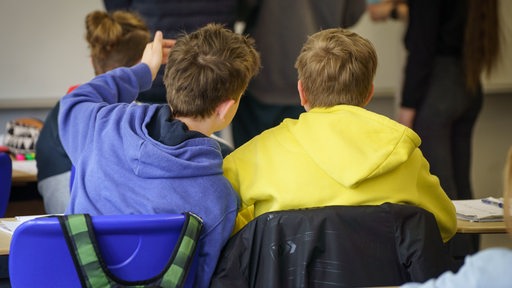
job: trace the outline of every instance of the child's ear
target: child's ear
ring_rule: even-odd
[[[364,108],[369,102],[370,102],[373,97],[374,93],[374,85],[372,82],[372,86],[368,95],[363,105]]]
[[[300,80],[298,80],[297,87],[300,99],[301,106],[303,106],[307,111],[309,107],[309,102],[303,88],[302,81]]]
[[[232,99],[231,99],[223,102],[217,106],[216,113],[216,114],[220,120],[226,120],[226,114],[227,116],[231,108],[235,103],[236,101]]]

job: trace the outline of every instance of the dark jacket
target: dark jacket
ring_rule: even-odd
[[[321,208],[271,212],[262,215],[251,222],[229,240],[222,253],[211,283],[211,287],[347,287],[392,286],[411,281],[422,282],[439,275],[446,270],[450,270],[452,262],[446,251],[433,215],[425,210],[414,206],[386,203],[379,206],[332,206]]]
[[[402,94],[402,99],[401,106],[410,108],[419,109],[429,90],[432,79],[435,74],[434,69],[437,57],[448,57],[461,60],[464,43],[465,26],[468,8],[467,1],[463,0],[445,1],[408,1],[409,10],[409,18],[404,42],[408,53],[406,62]]]
[[[236,17],[237,0],[189,0],[185,1],[153,0],[104,0],[104,5],[107,11],[122,10],[126,10],[137,12],[144,20],[152,33],[158,30],[162,31],[165,38],[169,38],[174,39],[184,33],[190,33],[207,24],[212,22],[224,24],[229,28],[233,28]],[[166,91],[163,82],[164,69],[161,68],[150,90],[142,92],[137,99],[138,101],[152,103],[166,103]]]
[[[165,38],[175,38],[184,32],[190,33],[207,24],[212,22],[224,24],[231,28],[234,24],[236,18],[237,0],[189,0],[185,1],[167,0],[104,0],[104,5],[107,11],[122,10],[128,10],[136,12],[142,17],[152,32],[159,30],[163,32]]]
[[[50,110],[47,116],[35,147],[36,151],[36,160],[38,181],[42,181],[48,178],[71,170],[72,164],[63,147],[59,137],[57,121],[59,109],[59,102]]]

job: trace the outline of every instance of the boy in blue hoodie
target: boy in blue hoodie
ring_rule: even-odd
[[[154,41],[146,46],[141,63],[129,68],[119,68],[98,76],[62,98],[60,102],[59,127],[62,143],[76,169],[71,194],[71,200],[66,213],[88,213],[92,215],[178,213],[190,211],[203,218],[204,227],[199,243],[199,265],[195,283],[195,287],[207,287],[216,264],[220,251],[230,235],[237,212],[237,197],[230,184],[223,176],[221,151],[218,142],[208,136],[228,126],[238,107],[239,100],[249,81],[258,72],[260,61],[253,40],[215,24],[210,24],[192,33],[181,37],[174,43],[163,39],[161,32],[156,32]],[[166,64],[164,82],[166,86],[168,105],[154,105],[133,103],[139,92],[149,88],[161,64]]]

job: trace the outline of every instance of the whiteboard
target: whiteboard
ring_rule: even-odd
[[[89,58],[87,44],[84,38],[85,30],[84,23],[86,14],[97,9],[104,9],[102,0],[0,0],[0,36],[2,40],[0,59],[0,108],[30,108],[51,107],[67,90],[69,86],[89,81],[94,75]],[[377,50],[379,61],[375,83],[376,96],[395,95],[401,85],[402,74],[405,57],[405,52],[403,47],[404,23],[392,20],[380,23],[372,22],[366,13],[352,29],[373,42]],[[512,20],[504,11],[512,11],[512,1],[501,0],[501,5],[504,46],[504,54],[496,73],[484,82],[486,90],[490,92],[512,92]]]

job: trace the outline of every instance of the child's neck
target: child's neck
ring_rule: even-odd
[[[189,129],[189,130],[201,132],[203,134],[207,136],[210,136],[215,132],[213,123],[211,118],[202,119],[187,117],[176,117],[176,119],[186,124]]]

